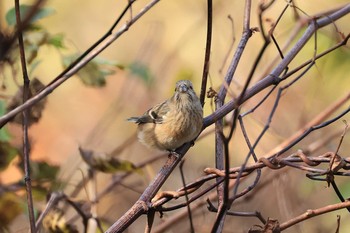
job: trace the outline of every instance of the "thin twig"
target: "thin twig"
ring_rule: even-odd
[[[316,23],[317,26],[315,28],[315,24],[310,24],[306,30],[303,35],[296,44],[285,56],[285,57],[277,67],[266,77],[258,82],[253,86],[247,90],[244,96],[243,101],[250,99],[250,98],[263,90],[267,87],[272,85],[276,85],[283,80],[278,77],[289,63],[290,63],[299,52],[312,35],[314,31],[320,28],[332,23],[343,16],[350,12],[350,3],[339,10],[323,18],[317,20]],[[204,128],[212,124],[217,121],[237,107],[237,100],[233,99],[218,109],[213,113],[204,119]],[[346,39],[343,41],[347,41],[347,37]]]
[[[317,156],[310,157],[306,156],[300,151],[299,151],[285,158],[282,158],[272,162],[265,158],[261,158],[258,162],[251,164],[247,165],[244,169],[244,173],[242,173],[241,177],[247,176],[253,171],[267,167],[271,169],[281,169],[287,166],[298,169],[303,171],[307,171],[319,174],[327,174],[328,170],[326,169],[316,169],[311,166],[317,166],[321,163],[329,164],[331,160],[330,154],[335,154],[332,152],[328,152],[324,154]],[[205,172],[210,174],[199,178],[195,181],[187,184],[186,187],[183,187],[177,190],[178,193],[182,190],[187,189],[187,190],[202,186],[206,182],[215,178],[220,177],[219,182],[215,183],[199,193],[193,196],[189,200],[190,203],[202,196],[223,181],[223,177],[225,177],[225,171],[206,168]],[[240,166],[236,167],[230,168],[230,179],[237,179],[239,175],[234,175],[241,171],[243,167]],[[161,199],[156,201],[156,203],[153,203],[151,207],[159,209],[159,205],[160,206],[171,200],[172,199],[168,197],[164,197]],[[186,202],[170,207],[163,208],[165,207],[160,208],[161,211],[169,211],[180,208],[186,206]],[[346,175],[350,175],[350,173],[336,172],[335,175],[343,176]],[[259,177],[256,177],[255,181],[251,186],[250,190],[255,186],[257,181]],[[350,164],[350,159],[345,159],[343,158],[346,163]],[[309,166],[298,164],[302,162]],[[346,164],[344,164],[344,169],[346,168]],[[241,195],[237,194],[236,198]],[[247,192],[243,190],[242,192]]]
[[[90,61],[103,51],[108,47],[117,39],[123,34],[136,22],[157,3],[161,0],[153,0],[144,7],[139,13],[135,15],[133,19],[124,24],[117,32],[110,34],[110,30],[85,52],[78,58],[66,69],[60,74],[49,84],[39,93],[31,98],[21,105],[20,105],[1,117],[0,118],[0,129],[10,120],[19,113],[35,104],[47,96],[63,83],[71,77],[76,73]],[[127,11],[131,5],[136,0],[130,2],[124,10],[121,16],[113,25],[111,29],[113,30],[114,28],[119,22],[121,18]]]
[[[299,136],[292,140],[287,145],[277,152],[270,156],[270,158],[278,156],[282,154],[287,151],[303,139],[309,134],[312,132],[321,128],[323,128],[333,123],[338,120],[345,115],[350,112],[350,107],[349,107],[335,117],[330,119],[330,120],[324,122],[316,125],[312,125],[301,134],[299,134]]]
[[[228,208],[229,200],[229,169],[230,165],[229,150],[228,144],[232,137],[234,131],[236,127],[236,122],[239,112],[237,107],[234,115],[232,124],[230,132],[227,138],[223,135],[223,119],[220,120],[215,123],[216,127],[216,167],[220,169],[224,168],[226,176],[223,184],[218,186],[219,207],[218,210],[216,220],[212,228],[211,232],[222,232],[224,219],[225,219],[225,214]],[[229,87],[245,47],[248,41],[252,34],[250,26],[251,0],[246,0],[245,5],[244,17],[243,24],[243,34],[239,43],[233,59],[229,68],[223,84],[219,92],[218,96],[218,100],[216,106],[217,109],[223,105],[227,92],[227,88]],[[237,100],[237,105],[240,105],[251,79],[248,79],[240,95]]]
[[[264,225],[266,222],[266,220],[262,217],[261,213],[257,211],[253,212],[243,212],[231,211],[227,211],[227,215],[235,216],[248,217],[257,217]],[[207,202],[209,206],[208,207],[209,211],[213,212],[217,212],[218,211],[215,207],[210,201],[208,198]]]
[[[36,14],[42,5],[44,4],[45,0],[37,0],[37,1],[33,3],[28,11],[24,17],[25,18],[21,20],[21,25],[17,24],[16,31],[10,37],[6,42],[6,46],[4,46],[2,47],[1,56],[4,57],[11,49],[13,45],[16,41],[18,38],[20,33],[22,34],[30,25],[32,19]]]
[[[137,202],[118,220],[105,232],[122,232],[140,216],[145,213],[149,210],[149,204],[151,200],[167,179],[189,149],[191,147],[191,143],[187,143],[179,148],[176,152],[177,156],[170,154],[167,161],[165,163],[151,183],[144,191]]]
[[[62,193],[58,192],[54,192],[50,194],[50,197],[47,203],[45,208],[41,213],[38,218],[36,222],[36,228],[39,233],[40,231],[41,224],[43,220],[46,216],[51,210],[51,209],[57,205],[62,198],[65,198],[65,195]]]
[[[207,28],[206,47],[204,62],[204,65],[202,77],[202,82],[201,86],[200,99],[202,106],[204,106],[205,97],[206,93],[207,80],[209,72],[210,64],[211,45],[212,31],[212,0],[207,0]]]
[[[23,131],[23,151],[24,169],[25,177],[24,179],[26,187],[27,197],[27,203],[29,216],[30,228],[32,233],[36,232],[34,210],[34,206],[33,202],[31,181],[30,170],[30,149],[28,133],[29,117],[29,113],[30,109],[28,107],[23,113],[22,125]],[[21,30],[22,26],[20,12],[20,7],[19,0],[15,0],[16,21],[18,29],[18,39],[20,55],[21,64],[23,79],[23,103],[27,101],[29,97],[29,86],[30,82],[27,71],[25,53],[23,38],[22,32]]]
[[[273,33],[273,32],[277,25],[280,19],[285,12],[288,6],[288,3],[281,13],[277,21],[270,30],[270,31],[267,35],[266,33],[263,26],[262,17],[263,13],[272,5],[274,1],[271,1],[270,3],[265,6],[261,3],[259,11],[259,21],[262,37],[263,35],[264,42],[255,60],[248,76],[248,80],[252,79],[253,76],[259,63],[260,63],[262,57],[271,41],[270,38],[271,36],[274,40]],[[276,46],[280,52],[280,50],[279,47],[275,41],[274,41]],[[283,54],[281,57],[283,58]]]
[[[345,208],[350,207],[350,201],[346,201],[344,202],[331,205],[312,210],[308,210],[304,213],[296,217],[285,222],[280,224],[280,229],[281,231],[285,230],[290,227],[298,223],[306,220],[313,217],[320,215],[337,210]]]
[[[192,214],[190,205],[189,200],[187,189],[185,187],[184,192],[185,190],[185,197],[187,205],[186,204],[187,208],[188,216],[190,224],[191,233],[193,233],[195,232],[193,222]],[[180,163],[179,167],[181,176],[181,178],[184,188],[186,185],[186,183],[183,170],[183,167],[185,160],[182,160]]]
[[[228,15],[228,18],[231,23],[232,27],[232,33],[231,42],[229,48],[228,48],[223,60],[222,64],[219,70],[219,74],[222,74],[222,72],[231,53],[233,49],[235,41],[236,41],[234,29],[234,22],[231,16],[232,15]]]
[[[143,232],[147,233],[151,233],[152,227],[154,221],[155,211],[150,210],[149,212],[148,210],[147,217],[147,224],[145,228],[145,231]]]

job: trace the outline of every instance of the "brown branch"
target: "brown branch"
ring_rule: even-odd
[[[20,105],[1,117],[0,118],[0,129],[11,119],[16,115],[24,110],[32,106],[47,96],[63,83],[71,77],[76,73],[90,61],[103,51],[108,47],[117,39],[123,34],[136,22],[157,3],[160,1],[158,0],[153,0],[145,6],[139,13],[135,15],[133,19],[124,24],[118,31],[109,35],[110,31],[105,35],[91,47],[80,57],[74,62],[64,71],[59,75],[48,85],[39,93],[31,98],[21,105]],[[135,1],[130,1],[130,4],[134,2]],[[117,21],[112,28],[116,25]]]
[[[350,4],[349,4],[329,15],[322,18],[316,20],[315,24],[310,24],[300,39],[296,43],[294,47],[286,54],[284,58],[280,63],[268,76],[263,79],[259,81],[253,86],[247,90],[243,98],[243,102],[249,99],[268,87],[274,85],[276,85],[284,79],[278,78],[279,76],[288,65],[300,51],[316,30],[325,26],[332,23],[350,12]],[[210,115],[204,119],[204,128],[214,123],[233,110],[237,108],[237,100],[234,99],[225,104]]]
[[[345,208],[350,207],[350,201],[346,201],[344,202],[331,205],[312,210],[308,210],[304,213],[296,217],[285,222],[280,224],[280,229],[281,231],[285,230],[290,227],[296,224],[306,220],[313,217],[324,214],[330,212]]]
[[[28,107],[23,113],[22,125],[23,133],[23,155],[24,171],[25,175],[24,179],[26,187],[27,199],[28,212],[29,216],[30,228],[32,233],[36,232],[33,198],[32,195],[32,191],[30,171],[30,159],[28,130],[29,120],[29,113],[30,109]],[[23,102],[27,101],[29,97],[29,86],[30,82],[27,71],[24,45],[22,31],[22,26],[20,12],[20,5],[19,0],[15,0],[16,21],[18,30],[17,32],[19,47],[21,64],[23,79]]]
[[[193,233],[195,232],[193,222],[192,212],[191,209],[188,196],[188,192],[186,188],[184,189],[185,195],[186,203],[188,215],[189,220],[190,224],[191,233]],[[183,170],[183,167],[185,160],[182,160],[180,163],[179,167],[181,176],[181,178],[184,188],[186,184],[186,183]]]
[[[261,158],[257,163],[250,164],[243,168],[243,172],[240,177],[242,178],[250,174],[254,171],[260,169],[267,167],[274,170],[282,169],[286,166],[299,169],[299,170],[312,172],[314,174],[325,174],[330,171],[327,169],[319,169],[311,168],[323,163],[329,164],[332,158],[333,152],[329,152],[322,154],[318,156],[306,156],[300,149],[298,151],[285,158],[282,158],[271,161],[265,158]],[[183,189],[184,191],[186,189],[192,192],[196,190],[200,187],[206,182],[221,176],[219,182],[223,182],[222,177],[225,177],[225,171],[212,168],[207,168],[203,171],[209,175],[198,178],[196,181],[189,183],[185,186],[171,193],[176,193],[176,195],[172,196],[167,195],[152,203],[151,208],[158,208],[162,205],[169,201],[175,196],[177,198],[184,195]],[[242,170],[242,166],[230,168],[230,179],[238,179],[238,173]],[[189,202],[192,202],[209,191],[218,185],[218,183],[216,183],[207,190],[201,191],[201,194],[194,196],[189,199]],[[162,211],[168,211],[176,209],[182,207],[186,206],[186,203],[182,203],[174,207],[161,208]],[[341,168],[346,169],[349,163],[350,165],[350,157],[348,158],[341,158],[344,162]],[[335,172],[335,175],[343,176],[344,175],[350,175],[350,173]],[[243,196],[248,190],[243,190],[241,194],[237,194],[236,198]],[[249,191],[256,185],[255,181],[250,189],[248,186]],[[304,165],[299,163],[305,163],[307,166]]]
[[[309,39],[316,29],[332,22],[348,13],[350,6],[349,7],[345,7],[323,19],[317,20],[315,25],[310,25],[302,38],[298,41],[296,45],[285,57],[282,61],[269,76],[259,82],[251,88],[247,90],[246,94],[243,97],[242,101],[246,100],[267,87],[279,83],[278,76],[293,59],[303,46]],[[112,226],[107,232],[116,232],[124,230],[142,214],[147,212],[149,207],[148,206],[150,200],[159,189],[164,182],[178,163],[177,159],[170,157],[166,163],[150,185],[141,196],[131,209]],[[213,114],[206,118],[205,127],[206,127],[221,118],[229,112],[236,108],[237,104],[236,100],[232,100],[221,107]],[[181,159],[184,153],[188,150],[189,145],[185,145],[182,149],[183,153],[180,153],[179,159]],[[264,165],[260,167],[267,166]]]
[[[212,228],[212,232],[222,231],[225,214],[228,208],[229,194],[228,195],[229,177],[229,157],[228,142],[230,139],[235,128],[236,122],[235,116],[231,129],[230,134],[227,139],[225,137],[223,133],[223,120],[221,119],[215,122],[216,132],[215,136],[216,148],[215,154],[216,160],[216,168],[221,169],[225,169],[226,173],[226,177],[223,184],[217,187],[219,207],[218,206],[219,211],[218,211],[216,220]],[[230,85],[239,62],[248,41],[252,34],[252,30],[250,28],[250,22],[251,2],[250,0],[246,0],[243,24],[243,32],[242,36],[227,72],[224,82],[221,87],[218,96],[216,104],[216,110],[223,106],[226,97],[227,91]],[[240,96],[237,101],[237,106],[239,106],[243,97],[244,93],[249,85],[250,80],[247,80],[245,85]],[[235,114],[237,117],[237,110]]]
[[[280,155],[289,149],[300,141],[313,131],[317,129],[322,128],[334,122],[339,119],[345,115],[350,111],[350,107],[349,107],[335,117],[329,120],[322,123],[320,123],[330,115],[350,98],[350,93],[347,94],[347,95],[340,99],[330,106],[324,111],[322,112],[311,121],[303,128],[286,140],[272,151],[268,154],[270,158],[275,156]]]
[[[274,40],[273,34],[273,30],[274,31],[279,21],[284,14],[287,8],[288,8],[288,4],[287,3],[285,7],[279,16],[278,20],[277,21],[272,27],[269,31],[268,35],[264,29],[262,16],[263,18],[263,14],[274,2],[274,0],[273,0],[268,3],[268,4],[263,5],[265,4],[262,2],[260,2],[259,7],[259,12],[258,17],[259,15],[259,20],[260,30],[264,40],[264,43],[261,48],[255,60],[248,76],[248,79],[252,79],[257,67],[261,60],[265,52],[271,41],[271,36]],[[278,46],[276,46],[281,54],[279,47],[276,42],[275,44]],[[279,57],[283,57],[283,55]]]
[[[204,66],[203,70],[200,97],[200,101],[203,107],[204,105],[205,98],[206,92],[207,80],[209,72],[210,64],[211,45],[212,37],[212,10],[213,12],[212,5],[212,0],[207,0],[207,29],[206,48],[204,62]]]
[[[229,56],[231,53],[234,47],[234,44],[236,40],[234,30],[234,23],[232,18],[231,15],[228,15],[228,18],[232,26],[232,39],[225,55],[221,66],[219,70],[219,74],[222,74],[222,72],[228,60]]]
[[[30,23],[32,19],[38,11],[43,4],[44,4],[45,0],[38,0],[32,4],[28,12],[21,21],[21,23],[20,25],[17,23],[15,32],[10,36],[6,42],[6,46],[5,47],[3,43],[2,46],[2,50],[0,56],[0,61],[3,57],[7,56],[6,55],[11,49],[14,43],[15,43],[19,36],[19,34],[22,34],[30,25]]]
[[[122,232],[139,217],[143,214],[147,213],[151,199],[153,198],[164,183],[189,149],[191,145],[187,143],[176,151],[177,156],[170,154],[168,159],[156,176],[149,186],[145,189],[143,193],[137,202],[120,218],[105,232]]]
[[[47,215],[59,202],[61,200],[64,198],[66,198],[64,194],[59,192],[54,192],[50,194],[50,196],[49,200],[47,203],[45,208],[41,213],[38,218],[36,222],[36,229],[39,233],[40,231],[41,224],[43,220]]]

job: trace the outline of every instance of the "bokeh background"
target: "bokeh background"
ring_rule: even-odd
[[[199,95],[204,58],[206,30],[206,1],[161,1],[98,57],[115,62],[119,68],[113,67],[115,73],[106,77],[106,85],[102,87],[91,87],[83,84],[79,77],[74,76],[49,95],[40,121],[30,127],[31,155],[32,160],[42,160],[60,167],[58,179],[67,183],[64,191],[69,193],[82,178],[87,169],[78,152],[78,146],[100,152],[110,153],[131,137],[131,143],[117,157],[137,164],[151,157],[159,152],[144,147],[135,140],[136,125],[126,121],[127,117],[139,115],[155,104],[164,100],[172,95],[175,82],[180,79],[191,79]],[[259,156],[263,156],[286,138],[295,132],[329,105],[349,92],[350,84],[349,75],[350,65],[349,47],[343,47],[316,62],[316,66],[284,94],[269,131],[260,144],[256,151]],[[38,52],[38,58],[42,61],[31,75],[46,85],[63,70],[61,59],[65,55],[83,52],[109,29],[128,1],[107,0],[100,2],[90,0],[48,1],[46,7],[54,8],[54,13],[38,22],[52,34],[64,34],[64,49],[59,50],[45,45]],[[278,171],[263,170],[261,187],[233,205],[233,211],[259,211],[266,217],[276,218],[283,222],[308,210],[338,202],[337,197],[325,182],[316,182],[308,180],[303,172],[289,168]],[[214,1],[213,30],[209,84],[214,90],[218,90],[228,65],[225,61],[226,53],[231,59],[241,35],[244,1]],[[134,174],[100,201],[98,205],[98,215],[108,223],[114,222],[133,204],[166,160],[165,157],[145,167],[141,173]],[[186,181],[192,181],[203,175],[203,168],[215,166],[214,159],[215,154],[214,133],[199,140],[186,156],[184,167]],[[342,210],[303,222],[285,232],[334,232],[336,224],[336,215],[342,215],[341,226],[342,232],[350,229],[348,212]],[[235,96],[247,76],[263,42],[260,33],[256,31],[249,41],[239,65],[230,93]],[[315,155],[336,149],[344,124],[340,122],[314,133],[290,152],[306,147],[315,140],[339,132],[339,136],[324,145]],[[274,103],[275,98],[270,98],[265,105],[245,120],[251,138],[256,138],[263,127]],[[333,9],[349,1],[310,0],[295,2],[308,16]],[[215,213],[209,213],[205,205],[193,213],[196,232],[209,232],[215,219]],[[232,166],[239,166],[248,152],[238,129],[230,145]],[[276,39],[283,45],[296,23],[289,8],[275,30]],[[258,220],[252,218],[228,217],[225,224],[226,232],[246,232],[253,224],[259,224]],[[334,28],[330,26],[320,30],[317,36],[317,51],[321,52],[338,42]],[[14,159],[9,167],[0,173],[1,184],[10,184],[24,178]],[[277,55],[276,47],[271,46],[264,56],[254,78],[254,82],[263,77],[270,63]],[[290,66],[295,66],[313,57],[314,41],[310,41]],[[175,170],[161,190],[176,190],[182,186],[179,170]],[[10,228],[12,232],[27,232],[27,218],[24,213],[14,220]],[[286,1],[277,1],[264,16],[275,22],[285,5]],[[21,145],[21,127],[11,123],[7,128],[12,136],[11,140],[14,145]],[[170,228],[167,232],[189,232],[189,220],[185,218]],[[4,16],[13,5],[13,1],[0,1],[1,27],[6,28]],[[336,22],[338,30],[346,34],[350,32],[349,20],[347,16]],[[142,216],[127,232],[141,232],[144,228],[146,218]],[[98,189],[105,187],[110,181],[112,176],[98,173]],[[338,178],[346,198],[350,192],[348,178]],[[251,27],[257,27],[257,1],[253,1]],[[8,77],[6,94],[14,95],[18,87]],[[350,145],[349,137],[347,134],[340,152],[344,156],[349,153]],[[134,5],[132,10],[135,15],[147,2],[139,0]],[[260,98],[253,98],[243,106],[243,111],[255,105]],[[212,113],[211,99],[206,99],[204,115]],[[163,220],[156,216],[156,226],[178,211],[164,214]],[[78,198],[89,199],[82,191]],[[42,208],[46,202],[40,201],[37,208]],[[350,122],[347,114],[344,119]],[[229,52],[233,42],[234,49]],[[248,178],[244,185],[250,184]],[[123,22],[129,19],[127,14]],[[206,131],[212,131],[210,126]]]

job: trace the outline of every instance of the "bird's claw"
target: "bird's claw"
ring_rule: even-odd
[[[170,156],[175,156],[177,159],[180,158],[180,154],[173,150],[171,150],[170,152],[169,150],[168,158],[172,157]]]

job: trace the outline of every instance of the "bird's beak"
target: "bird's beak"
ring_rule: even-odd
[[[188,86],[185,84],[181,84],[180,86],[179,84],[178,90],[180,93],[184,93],[188,91]]]

